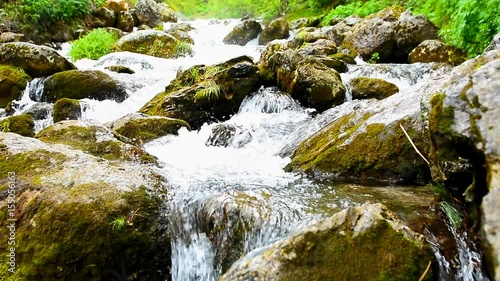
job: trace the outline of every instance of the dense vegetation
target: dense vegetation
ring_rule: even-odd
[[[76,61],[83,58],[95,59],[99,59],[100,57],[112,52],[113,51],[113,47],[118,39],[118,37],[116,34],[108,32],[105,29],[99,28],[93,30],[85,36],[77,40],[72,43],[72,47],[69,53],[73,61]]]
[[[378,0],[336,0],[332,1],[320,0],[273,0],[269,1],[259,0],[212,0],[208,1],[202,0],[167,0],[165,1],[175,9],[181,11],[188,17],[218,17],[222,18],[233,17],[239,17],[247,15],[254,16],[262,16],[267,20],[284,14],[290,19],[301,17],[322,16],[322,24],[327,25],[331,18],[355,15],[363,17],[381,10],[392,5],[401,5],[417,13],[424,13],[440,30],[440,36],[446,43],[466,50],[471,57],[481,53],[496,33],[500,32],[500,0]]]

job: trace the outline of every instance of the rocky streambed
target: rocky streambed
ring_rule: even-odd
[[[169,51],[143,52],[133,48],[112,53],[95,61],[84,59],[71,64],[63,51],[20,41],[0,44],[1,106],[5,107],[0,124],[0,201],[1,237],[16,236],[13,252],[6,239],[1,251],[15,253],[13,274],[7,259],[0,265],[2,279],[13,280],[375,280],[496,280],[499,251],[497,237],[498,127],[500,51],[493,46],[478,57],[465,61],[459,52],[435,40],[438,33],[425,18],[393,7],[367,18],[346,18],[325,28],[303,27],[313,23],[303,20],[290,25],[281,19],[263,28],[257,21],[219,20],[177,23],[192,40],[192,51],[181,56],[167,56]],[[138,31],[126,36],[149,46],[165,37],[175,43],[176,37],[162,31]],[[458,223],[447,217],[445,207],[451,204],[463,215]],[[377,53],[382,64],[364,63]],[[443,189],[429,188],[430,181]],[[179,30],[173,23],[166,30]],[[13,220],[15,228],[6,228]]]

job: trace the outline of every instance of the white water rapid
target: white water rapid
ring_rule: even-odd
[[[343,208],[379,198],[389,198],[393,188],[376,188],[366,189],[360,186],[335,186],[315,182],[297,174],[284,171],[292,151],[303,140],[331,121],[344,110],[349,110],[369,103],[364,101],[351,101],[347,98],[349,104],[341,109],[335,108],[318,115],[311,110],[302,107],[286,94],[278,94],[276,88],[262,88],[245,99],[237,114],[223,123],[205,125],[198,131],[181,130],[178,136],[169,136],[158,139],[144,145],[144,149],[161,160],[161,172],[168,178],[169,192],[169,217],[172,242],[172,281],[205,281],[216,280],[230,264],[242,254],[252,253],[284,237],[292,231]],[[124,102],[84,100],[82,120],[96,120],[104,124],[136,111],[166,87],[179,70],[198,64],[212,65],[242,55],[247,55],[258,61],[263,47],[258,47],[256,39],[243,47],[223,45],[222,38],[239,22],[235,20],[197,20],[189,22],[195,29],[189,32],[195,41],[193,57],[174,59],[163,59],[131,53],[112,53],[96,61],[84,59],[75,63],[79,69],[97,69],[107,72],[126,86],[129,96]],[[344,82],[355,76],[362,75],[382,78],[395,83],[403,90],[438,74],[430,65],[416,65],[387,67],[367,65],[351,66],[350,71],[341,75]],[[237,134],[226,147],[205,145],[214,128],[223,125],[235,127]],[[21,101],[15,105],[18,114],[24,112],[36,103],[31,99],[39,94],[42,86],[38,78],[29,84]],[[459,268],[456,280],[477,280],[478,273],[469,267],[469,261],[460,260],[456,264]],[[122,65],[131,68],[136,74],[119,74],[103,69],[111,65]],[[407,208],[419,203],[414,194],[419,192],[412,188],[404,207]],[[37,122],[37,131],[53,122],[48,113],[48,118]],[[442,258],[443,271],[449,270],[449,263]],[[70,45],[65,45],[62,54],[66,54]],[[402,193],[409,190],[403,187],[397,191]],[[407,212],[402,211],[401,216],[412,216]],[[466,252],[472,253],[472,249],[464,248]]]

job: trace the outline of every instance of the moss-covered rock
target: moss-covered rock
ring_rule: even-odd
[[[111,65],[113,66],[108,66],[104,68],[106,69],[117,73],[128,74],[134,74],[135,72],[130,68],[125,66],[119,65]]]
[[[136,146],[124,143],[116,138],[113,132],[106,127],[95,124],[89,124],[79,121],[70,120],[59,122],[40,131],[35,137],[40,140],[47,143],[54,144],[58,143],[67,145],[98,157],[109,160],[123,160],[146,163],[156,163],[155,158]]]
[[[227,273],[222,276],[219,280],[255,280],[256,275],[261,280],[285,280],[289,281],[302,280],[416,280],[420,278],[426,269],[427,265],[434,259],[430,245],[426,244],[424,237],[413,232],[403,225],[395,215],[380,204],[366,204],[359,207],[352,207],[342,211],[316,224],[297,232],[291,237],[276,243],[247,258],[244,258],[232,266]],[[423,280],[434,280],[432,268]]]
[[[24,71],[15,67],[6,65],[0,65],[0,107],[6,107],[9,102],[20,99],[21,96],[30,78]]]
[[[150,116],[145,114],[133,113],[125,116],[111,123],[109,127],[118,134],[130,139],[135,143],[139,145],[160,137],[171,134],[177,134],[178,130],[184,127],[190,129],[189,125],[186,121],[166,117]]]
[[[63,98],[58,100],[54,103],[53,114],[53,119],[54,123],[64,120],[78,120],[81,116],[81,106],[79,101],[77,100],[67,98]]]
[[[129,9],[129,3],[125,0],[107,0],[105,6],[107,8],[111,10],[116,13],[120,13],[122,11],[128,11]]]
[[[99,70],[86,70],[82,71],[78,70],[72,70],[57,73],[49,77],[44,82],[44,86],[41,101],[54,102],[61,98],[80,99],[86,98],[100,100],[111,99],[121,103],[128,95],[124,87],[119,84],[109,75]]]
[[[289,34],[289,25],[286,19],[284,18],[279,18],[270,22],[262,31],[259,37],[259,44],[263,45],[273,40],[278,39],[284,39],[288,38]]]
[[[184,53],[177,47],[181,44],[180,41],[171,35],[162,31],[154,30],[142,30],[126,35],[119,39],[115,46],[118,51],[126,51],[148,55],[163,58],[169,58],[181,56]]]
[[[408,58],[409,62],[412,63],[424,62],[425,63],[434,62],[438,62],[447,63],[453,65],[458,65],[466,60],[466,53],[453,47],[452,47],[445,44],[439,40],[426,40],[421,43],[409,53]]]
[[[2,264],[1,280],[110,280],[117,277],[136,280],[167,280],[170,273],[170,247],[165,231],[166,222],[162,218],[163,206],[159,199],[167,193],[159,176],[150,168],[129,163],[111,164],[66,146],[49,145],[38,140],[7,133],[0,133],[0,186],[3,191],[0,199],[1,237],[9,237],[8,219],[16,219],[15,253],[16,257],[16,274],[12,275]],[[10,213],[6,187],[15,186],[15,212]],[[2,246],[2,251],[9,252],[7,243]]]
[[[327,56],[338,53],[337,52],[337,48],[336,43],[332,41],[327,39],[319,39],[315,41],[316,42],[303,44],[299,49],[299,53],[304,54],[302,55],[323,56]]]
[[[164,3],[158,3],[153,0],[137,0],[135,4],[135,13],[140,23],[141,24],[145,24],[152,28],[162,24],[164,22],[177,22],[177,17],[172,9],[171,9]]]
[[[0,45],[0,64],[6,64],[18,67],[24,70],[32,78],[48,76],[58,72],[77,69],[76,67],[63,57],[57,53],[54,49],[44,46],[39,46],[34,44],[21,42],[4,43]]]
[[[29,137],[33,137],[35,135],[34,130],[34,123],[33,119],[30,115],[26,114],[19,115],[13,116],[0,120],[0,131],[5,132],[10,132],[19,134],[23,136]]]
[[[203,123],[218,120],[224,120],[236,113],[245,97],[260,86],[260,78],[257,72],[257,68],[250,57],[242,56],[214,66],[197,65],[178,73],[177,77],[171,83],[164,92],[159,94],[146,104],[139,112],[155,116],[161,116],[179,119],[186,121],[194,129],[201,127]]]
[[[173,24],[166,32],[183,42],[185,42],[189,44],[194,45],[194,40],[188,33],[189,31],[194,29],[192,26],[186,23],[176,23],[178,24]]]
[[[394,84],[386,81],[382,79],[365,77],[357,77],[350,80],[351,86],[351,92],[353,99],[365,99],[370,98],[383,99],[398,92],[399,88]]]
[[[500,116],[500,103],[498,92],[500,85],[500,50],[494,50],[463,63],[453,69],[451,76],[437,94],[432,98],[432,107],[429,117],[429,133],[432,146],[429,154],[434,180],[443,181],[452,188],[457,197],[463,196],[464,201],[468,201],[476,214],[482,201],[483,210],[481,222],[483,246],[486,250],[486,260],[493,279],[498,279],[500,275],[500,246],[498,242],[498,235],[500,231],[497,219],[500,215],[498,209],[491,207],[498,203],[498,188],[500,184],[500,154],[498,149],[500,145],[500,131],[498,127],[498,116]],[[480,221],[477,214],[472,220]]]
[[[438,38],[438,28],[423,14],[415,16],[408,10],[400,14],[395,28],[395,37],[397,49],[398,49],[395,55],[401,57],[405,58],[410,52],[413,49],[425,40],[432,40]]]
[[[261,25],[257,21],[253,20],[245,20],[237,25],[230,33],[226,35],[223,41],[226,44],[240,45],[243,46],[253,39],[255,39],[262,30]]]
[[[121,11],[123,12],[119,12],[116,21],[116,27],[121,30],[125,32],[132,32],[134,27],[134,19],[131,13],[127,11]]]

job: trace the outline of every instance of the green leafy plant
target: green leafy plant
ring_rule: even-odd
[[[370,60],[369,58],[368,63],[375,64],[380,60],[380,56],[378,52],[376,52],[372,54]]]
[[[176,57],[180,57],[192,54],[193,51],[191,45],[187,42],[183,41],[179,41],[176,47]]]
[[[112,52],[114,45],[118,39],[117,35],[110,33],[103,29],[99,28],[93,30],[88,34],[82,38],[77,40],[72,43],[72,47],[69,53],[73,61],[75,61],[84,58],[94,59],[98,59],[102,56]]]
[[[434,195],[440,210],[441,210],[447,219],[451,226],[458,228],[462,225],[462,214],[458,210],[454,202],[455,201],[445,185],[442,183],[432,183],[428,185],[429,189]]]
[[[0,121],[0,131],[3,132],[10,132],[10,120],[6,119]]]
[[[222,91],[220,87],[215,81],[211,80],[208,80],[202,84],[202,88],[196,91],[195,98],[195,100],[203,100],[212,101],[218,99],[222,96]]]
[[[110,225],[112,226],[112,230],[113,229],[121,230],[124,229],[127,224],[127,220],[126,220],[125,216],[119,216],[115,218],[110,222]]]

